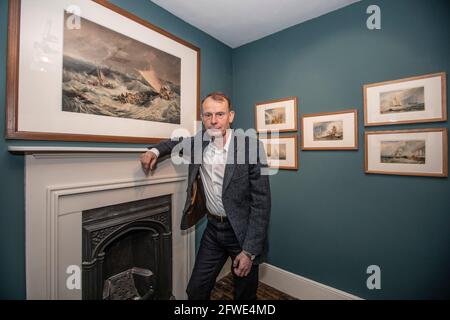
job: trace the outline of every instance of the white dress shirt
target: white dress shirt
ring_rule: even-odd
[[[230,142],[233,137],[233,131],[228,129],[225,145],[221,148],[211,141],[205,149],[203,155],[203,162],[200,168],[200,173],[205,192],[207,210],[212,214],[222,216],[227,216],[222,201],[222,192],[224,175]]]
[[[225,169],[229,148],[230,142],[233,137],[233,130],[227,130],[227,138],[224,146],[221,148],[211,141],[205,149],[203,155],[203,162],[200,168],[200,174],[204,188],[206,201],[206,206],[210,213],[219,216],[227,216],[222,201],[222,192]],[[159,152],[155,147],[149,150],[158,156],[159,156]]]

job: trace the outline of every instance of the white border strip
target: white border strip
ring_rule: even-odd
[[[364,300],[361,298],[356,296],[334,288],[292,273],[272,265],[263,262],[260,267],[260,281],[295,298],[302,300]]]

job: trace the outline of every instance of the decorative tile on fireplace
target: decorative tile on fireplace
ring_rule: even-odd
[[[134,299],[172,299],[172,264],[171,195],[167,195],[158,197],[82,211],[82,298],[87,300],[96,299],[129,300]]]

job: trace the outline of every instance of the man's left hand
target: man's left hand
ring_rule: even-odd
[[[234,259],[233,264],[234,273],[238,276],[240,277],[244,277],[248,275],[250,271],[252,266],[252,261],[243,251]]]

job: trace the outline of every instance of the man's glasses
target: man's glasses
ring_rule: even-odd
[[[209,112],[207,112],[202,114],[202,118],[206,120],[211,120],[214,114]],[[218,112],[216,113],[215,114],[216,118],[220,120],[224,119],[227,113],[225,112]]]

